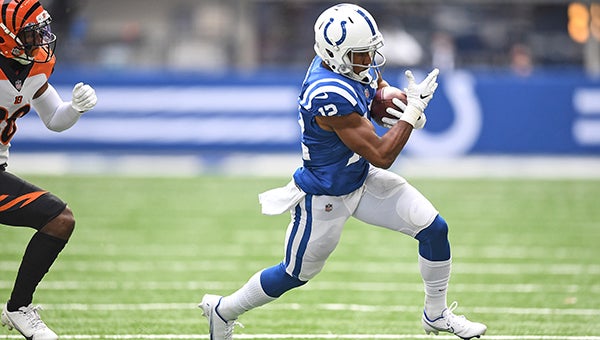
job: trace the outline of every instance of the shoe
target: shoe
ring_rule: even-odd
[[[486,325],[479,323],[470,321],[462,315],[455,315],[453,312],[458,305],[456,301],[443,311],[441,316],[432,320],[423,312],[422,325],[427,335],[433,332],[436,336],[439,332],[448,332],[456,335],[464,340],[468,340],[475,337],[478,338],[482,335],[484,335],[487,329]]]
[[[5,303],[0,318],[0,322],[3,326],[7,326],[9,330],[15,329],[21,333],[27,340],[57,340],[58,336],[50,329],[46,325],[41,319],[38,312],[42,307],[30,305],[26,307],[22,307],[17,311],[13,312],[9,312]]]
[[[232,340],[233,336],[234,326],[238,325],[244,327],[235,320],[226,320],[221,317],[218,312],[217,309],[223,296],[205,294],[201,302],[201,303],[197,306],[203,310],[203,314],[208,320],[209,324],[210,340]]]

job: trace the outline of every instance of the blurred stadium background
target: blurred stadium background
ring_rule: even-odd
[[[13,141],[10,170],[20,172],[62,173],[67,172],[98,172],[163,174],[234,173],[288,174],[300,163],[295,99],[306,67],[314,54],[312,24],[320,12],[336,2],[312,0],[247,0],[95,1],[83,0],[41,0],[54,17],[53,28],[59,39],[57,49],[58,61],[52,81],[66,99],[74,83],[81,80],[94,85],[99,97],[98,106],[70,130],[59,134],[46,131],[34,113],[20,119],[19,131]],[[444,170],[458,174],[509,175],[540,174],[597,177],[600,171],[600,3],[550,0],[422,1],[372,0],[357,2],[375,15],[386,40],[385,54],[389,60],[384,72],[391,84],[402,87],[403,72],[407,67],[423,74],[433,67],[441,68],[440,87],[429,109],[427,129],[415,133],[397,166],[408,173],[435,175]]]

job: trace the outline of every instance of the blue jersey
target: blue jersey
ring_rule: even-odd
[[[369,163],[363,158],[349,149],[333,131],[327,131],[318,126],[315,116],[344,116],[355,112],[369,119],[369,109],[376,90],[376,76],[375,71],[371,70],[374,81],[369,84],[364,84],[333,72],[322,66],[322,60],[316,56],[311,64],[304,80],[298,100],[299,106],[299,122],[302,132],[302,140],[303,166],[297,169],[293,176],[296,183],[302,190],[310,194],[338,196],[350,193],[362,186],[368,173]]]

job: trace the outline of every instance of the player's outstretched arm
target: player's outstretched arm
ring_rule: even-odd
[[[318,123],[323,129],[335,132],[347,147],[364,158],[376,167],[387,169],[391,166],[404,147],[413,129],[411,125],[405,123],[399,124],[381,137],[376,134],[373,124],[367,119],[357,113],[344,116],[317,116],[316,119]]]
[[[68,129],[78,121],[82,114],[90,110],[96,105],[97,97],[94,90],[90,85],[79,83],[73,88],[72,99],[70,102],[64,102],[52,85],[46,83],[38,91],[32,102],[34,108],[48,129],[59,132]]]

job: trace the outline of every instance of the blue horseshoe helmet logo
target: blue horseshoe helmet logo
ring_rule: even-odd
[[[330,40],[327,34],[327,31],[330,25],[334,22],[334,18],[330,18],[329,22],[325,25],[324,31],[324,35],[325,41],[329,44],[333,46],[337,46],[344,42],[346,38],[346,32],[347,34],[346,25],[347,22],[345,20],[341,21],[340,25],[342,30],[342,35],[339,40],[334,43]]]

